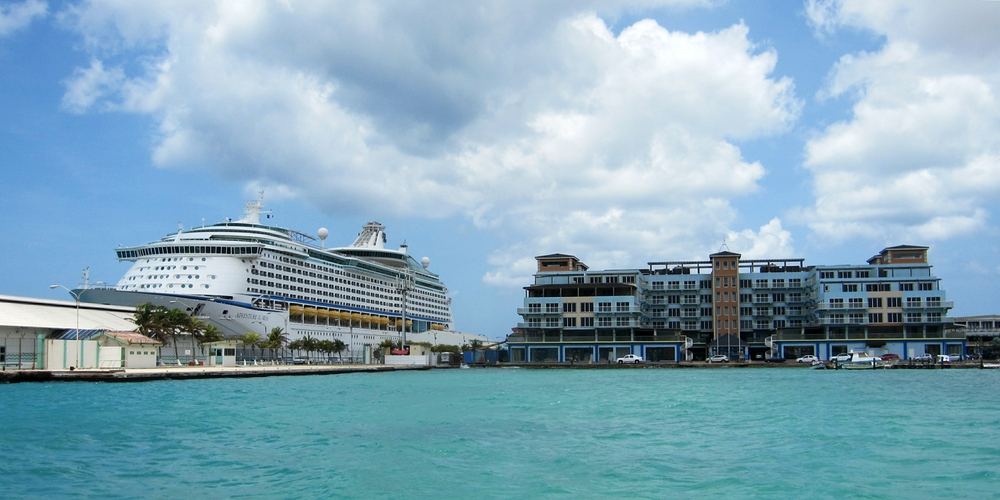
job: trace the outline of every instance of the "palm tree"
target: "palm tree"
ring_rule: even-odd
[[[332,341],[333,346],[332,347],[332,352],[338,354],[338,359],[342,365],[343,361],[341,355],[341,353],[345,350],[347,346],[341,339],[336,339]]]
[[[224,340],[224,336],[222,332],[216,325],[212,324],[206,324],[201,332],[200,339],[201,342],[216,342]]]
[[[477,352],[480,347],[482,346],[482,342],[477,339],[475,339],[470,342],[470,346],[473,353],[473,363],[475,363],[477,358],[476,357]]]
[[[302,348],[306,350],[307,354],[307,359],[311,359],[311,353],[317,349],[318,345],[318,340],[308,335],[302,339]]]
[[[243,345],[244,349],[248,346],[251,348],[251,355],[255,356],[254,348],[259,344],[261,340],[259,334],[251,332],[243,334],[239,339],[240,343]]]
[[[178,343],[177,339],[182,332],[188,331],[192,328],[191,321],[191,317],[185,312],[179,309],[169,309],[162,319],[162,328],[171,339],[175,350],[175,358],[180,365],[179,356]]]
[[[329,358],[329,354],[333,352],[333,342],[329,340],[319,340],[317,343],[317,348],[321,353],[325,354],[327,361]]]
[[[170,338],[170,334],[166,325],[167,313],[166,308],[148,303],[137,305],[135,312],[131,321],[136,324],[138,333],[154,339],[165,345]]]
[[[302,349],[303,347],[303,343],[301,339],[297,340],[295,340],[288,343],[288,348],[292,351],[294,357],[294,353]]]
[[[277,349],[282,349],[288,342],[288,336],[286,332],[280,327],[275,327],[270,330],[268,337],[268,343],[272,345],[272,348]],[[272,355],[273,358],[273,352]]]

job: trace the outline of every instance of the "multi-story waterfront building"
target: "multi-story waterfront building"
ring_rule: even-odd
[[[554,254],[536,257],[538,268],[533,285],[527,286],[524,307],[517,311],[524,319],[508,340],[512,362],[608,362],[629,353],[643,356],[648,361],[702,360],[713,354],[727,354],[732,359],[796,358],[810,353],[824,359],[853,350],[863,350],[874,354],[893,353],[904,359],[920,354],[964,354],[965,337],[948,331],[948,310],[952,308],[927,259],[927,247],[905,246],[888,247],[862,265],[831,265],[805,266],[804,259],[742,259],[740,254],[724,251],[710,255],[707,261],[650,261],[647,268],[592,271],[574,255]]]

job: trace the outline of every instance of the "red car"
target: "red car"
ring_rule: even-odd
[[[889,354],[884,354],[879,356],[881,359],[885,361],[890,360],[899,359],[899,355],[891,353],[887,353]]]

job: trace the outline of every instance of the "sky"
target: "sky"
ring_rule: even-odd
[[[516,311],[535,270],[535,255],[573,253],[593,269],[642,268],[650,261],[701,260],[724,247],[750,258],[806,258],[806,265],[861,264],[888,245],[925,245],[956,316],[1000,313],[1000,1],[822,0],[760,2],[748,0],[404,1],[0,0],[0,253],[0,294],[67,299],[50,285],[76,286],[85,267],[93,281],[115,284],[129,266],[116,261],[114,248],[147,243],[183,228],[241,217],[243,204],[262,190],[275,224],[309,233],[328,227],[327,246],[349,245],[368,220],[386,224],[391,249],[405,242],[415,257],[427,257],[450,291],[457,329],[501,340],[519,320]]]

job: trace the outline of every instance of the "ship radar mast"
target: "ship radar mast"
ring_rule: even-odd
[[[270,211],[263,210],[263,199],[264,191],[261,189],[257,200],[248,201],[245,206],[243,219],[237,222],[253,224],[260,224],[260,217],[263,213],[270,219]]]

